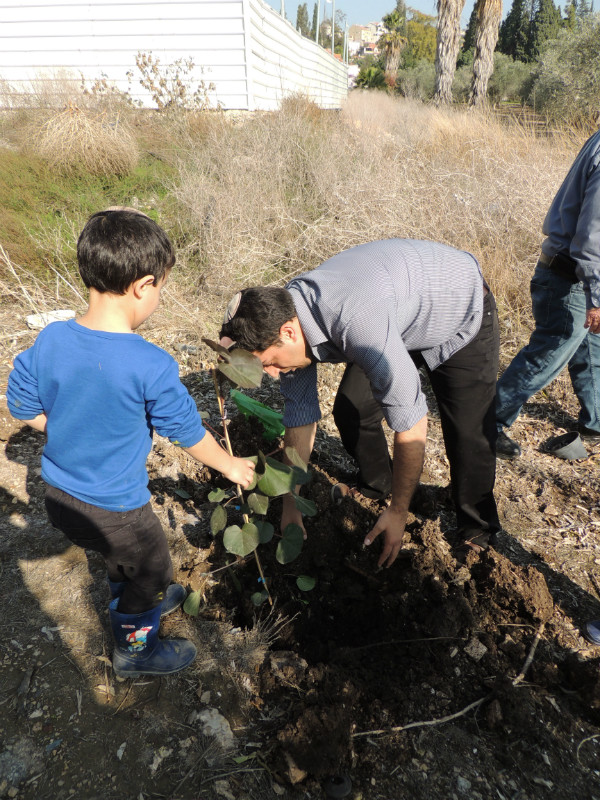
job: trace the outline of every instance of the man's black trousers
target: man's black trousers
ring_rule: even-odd
[[[417,366],[426,368],[438,405],[446,451],[450,466],[451,485],[459,530],[469,533],[484,530],[497,532],[500,528],[493,491],[496,468],[495,444],[497,433],[495,418],[495,391],[499,362],[499,327],[494,297],[489,291],[484,298],[483,318],[480,330],[475,338],[434,370],[427,369],[420,352],[411,353]],[[359,470],[359,489],[366,496],[377,499],[385,498],[390,492],[392,485],[392,468],[387,442],[382,428],[383,412],[373,396],[369,382],[363,371],[354,364],[348,364],[337,393],[333,413],[345,450],[356,459]]]

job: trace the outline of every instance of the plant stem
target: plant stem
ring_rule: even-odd
[[[227,427],[225,413],[225,401],[221,391],[217,368],[212,368],[212,375],[220,413],[222,421],[225,442],[228,453],[233,457],[233,453]],[[266,581],[257,549],[255,549],[254,553],[260,576],[268,598],[269,604],[273,607],[273,601]],[[236,489],[238,497],[243,504],[244,500],[242,490],[240,485],[236,483]],[[248,515],[244,513],[243,518],[245,523],[249,522]]]

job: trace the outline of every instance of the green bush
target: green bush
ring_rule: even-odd
[[[372,65],[362,66],[356,80],[357,87],[367,89],[385,89],[385,75],[381,67],[375,64],[370,64]]]
[[[510,56],[497,52],[494,57],[494,70],[488,84],[488,97],[494,104],[503,101],[521,101],[525,100],[533,67],[532,65],[518,60],[513,60]]]
[[[600,112],[600,60],[598,56],[600,49],[600,14],[595,14],[582,21],[574,31],[566,29],[561,32],[558,38],[548,43],[543,51],[534,74],[533,86],[528,100],[536,110],[544,113],[554,120],[568,120],[574,124],[585,126],[595,122]]]
[[[523,102],[528,96],[533,65],[513,60],[513,58],[497,51],[494,55],[494,69],[489,81],[487,92],[489,101],[496,104],[504,101]],[[461,102],[468,102],[472,79],[472,64],[459,67],[456,72],[453,83],[453,95],[455,100]]]
[[[435,68],[434,64],[426,60],[421,60],[413,67],[400,70],[398,74],[397,83],[397,88],[400,94],[405,97],[424,101],[429,100],[433,97],[435,82]]]

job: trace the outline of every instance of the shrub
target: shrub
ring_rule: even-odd
[[[510,56],[498,52],[494,53],[494,69],[488,84],[488,97],[495,104],[503,101],[522,102],[526,99],[533,66],[527,63],[512,59]]]
[[[365,89],[386,89],[385,74],[381,67],[375,64],[364,66],[362,66],[356,79],[356,86]]]
[[[136,65],[141,75],[139,82],[148,93],[160,111],[202,111],[220,107],[214,98],[215,86],[195,77],[195,65],[192,58],[180,58],[170,64],[162,65],[159,58],[151,53],[139,52],[136,55]],[[130,81],[133,77],[132,73],[128,73]],[[200,75],[205,71],[200,67]]]
[[[505,101],[516,102],[523,102],[528,95],[533,65],[514,60],[509,56],[499,52],[494,52],[494,68],[488,84],[487,94],[490,101],[495,104]],[[468,102],[473,73],[472,65],[465,64],[457,69],[453,83],[453,95],[456,101],[466,103]]]
[[[600,14],[595,14],[589,19],[584,19],[574,31],[564,28],[557,39],[548,43],[542,53],[534,77],[532,90],[529,99],[536,110],[544,113],[554,120],[568,120],[573,124],[587,126],[596,121],[600,112],[600,60],[598,56],[600,49]]]
[[[52,168],[65,172],[85,171],[92,175],[119,175],[126,174],[134,168],[138,160],[138,150],[135,138],[126,124],[122,123],[118,116],[111,119],[103,112],[94,114],[83,110],[70,103],[64,111],[47,119],[32,135],[32,147],[35,153],[48,162]]]
[[[416,66],[400,70],[398,74],[397,87],[400,94],[407,98],[424,101],[429,100],[433,97],[435,82],[435,67],[433,63],[422,59]]]

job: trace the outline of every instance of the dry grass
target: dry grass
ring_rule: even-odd
[[[122,175],[131,171],[137,163],[139,154],[136,140],[128,125],[117,116],[111,118],[104,112],[92,113],[70,103],[63,111],[50,117],[38,128],[32,130],[31,143],[32,150],[52,167],[66,173],[77,171],[83,171],[93,175]]]
[[[293,275],[312,268],[338,251],[378,238],[400,237],[434,239],[475,253],[498,299],[503,325],[503,357],[507,359],[528,333],[530,322],[528,283],[542,242],[541,225],[549,203],[581,143],[582,134],[543,132],[461,109],[442,110],[414,101],[391,98],[383,93],[353,92],[340,113],[320,111],[315,105],[299,97],[289,98],[278,112],[231,117],[225,114],[187,115],[170,120],[149,112],[140,114],[135,129],[146,145],[162,159],[177,164],[177,175],[170,189],[170,208],[155,206],[150,198],[141,201],[159,212],[159,218],[178,244],[178,263],[168,287],[163,308],[153,323],[173,336],[190,338],[216,334],[225,300],[240,286],[263,283],[282,284]],[[44,128],[60,154],[71,156],[78,142],[90,142],[81,150],[110,158],[116,132],[100,113],[72,108],[50,119]],[[62,274],[59,251],[48,236],[48,260]],[[132,135],[126,135],[123,159],[133,157]],[[104,152],[92,136],[107,137]],[[61,279],[53,275],[51,281],[55,296]]]
[[[518,125],[509,126],[490,116],[459,110],[441,110],[413,101],[394,99],[380,93],[354,92],[339,115],[316,113],[313,105],[296,101],[278,113],[255,116],[242,125],[215,125],[200,148],[191,148],[180,161],[180,179],[173,192],[183,209],[179,219],[188,234],[188,249],[181,252],[183,260],[197,259],[200,272],[188,272],[187,297],[206,298],[219,306],[216,314],[203,302],[203,314],[217,324],[224,299],[241,286],[260,283],[281,283],[339,251],[370,240],[393,237],[434,239],[475,253],[498,298],[507,339],[515,347],[529,318],[528,282],[542,242],[541,225],[549,203],[580,143],[568,135],[543,135]]]

